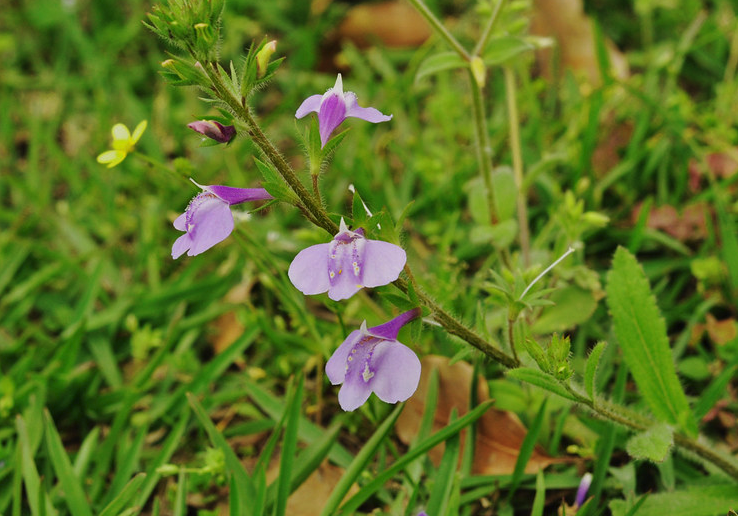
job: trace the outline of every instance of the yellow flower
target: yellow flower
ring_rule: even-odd
[[[132,134],[126,126],[122,124],[115,124],[112,129],[112,138],[113,136],[112,150],[108,150],[98,155],[97,161],[102,164],[107,164],[107,168],[112,168],[122,162],[128,154],[134,150],[135,145],[141,137],[147,126],[147,121],[145,120],[137,125]]]

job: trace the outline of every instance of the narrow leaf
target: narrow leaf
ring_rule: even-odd
[[[738,490],[734,484],[726,485],[696,486],[686,490],[649,495],[635,514],[639,516],[712,516],[718,514],[726,514],[738,505]],[[614,509],[623,509],[618,513],[625,514],[626,502],[621,500],[615,500],[609,504]]]
[[[453,486],[460,448],[460,439],[459,434],[455,434],[447,441],[441,462],[435,476],[434,487],[431,493],[427,508],[428,514],[445,514],[450,496],[451,490]],[[449,421],[453,422],[456,418],[456,410],[454,408]]]
[[[523,476],[527,464],[533,453],[541,428],[546,409],[548,398],[544,398],[533,422],[525,436],[518,455],[511,480],[511,484],[509,492],[510,501]]]
[[[133,498],[138,492],[145,480],[147,475],[144,473],[139,473],[133,478],[126,485],[101,512],[99,516],[115,516],[121,513],[124,508]]]
[[[607,276],[607,300],[613,319],[614,331],[623,353],[623,357],[640,391],[654,414],[662,421],[680,426],[695,436],[697,432],[697,426],[677,376],[668,340],[665,322],[660,313],[644,272],[634,256],[623,247],[619,247],[615,254],[612,268]]]
[[[573,401],[578,401],[575,397],[565,389],[563,385],[557,380],[551,376],[539,370],[530,368],[521,367],[516,369],[509,370],[506,374],[521,381],[526,382]]]
[[[280,460],[280,465],[279,476],[277,482],[277,498],[274,512],[275,516],[284,516],[286,512],[287,500],[291,491],[292,467],[295,460],[295,456],[297,445],[297,429],[300,417],[300,410],[302,402],[303,388],[303,379],[301,376],[297,383],[297,387],[287,403],[287,416]]]
[[[92,512],[87,499],[79,481],[75,474],[68,456],[64,448],[60,437],[57,431],[50,414],[45,410],[45,433],[47,449],[53,466],[63,490],[65,494],[64,499],[72,515],[77,516],[92,516]]]
[[[590,353],[585,366],[584,380],[585,388],[590,399],[594,400],[595,390],[595,383],[597,370],[602,353],[606,347],[607,343],[603,341],[597,343]]]

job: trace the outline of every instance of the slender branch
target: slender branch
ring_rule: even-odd
[[[472,111],[475,134],[475,147],[481,175],[482,175],[488,196],[488,200],[492,222],[497,222],[498,218],[498,214],[497,201],[492,182],[492,148],[487,128],[483,97],[481,88],[474,77],[473,73],[470,68],[468,71],[470,86],[472,91]]]
[[[448,30],[443,24],[429,9],[422,0],[409,0],[420,14],[429,22],[432,27],[452,48],[461,57],[466,61],[470,61],[471,58],[468,52]]]
[[[490,17],[481,37],[477,43],[475,47],[472,55],[477,56],[481,55],[484,51],[490,36],[491,36],[492,30],[498,18],[504,0],[498,0],[495,9]]]

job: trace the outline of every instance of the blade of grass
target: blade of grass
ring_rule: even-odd
[[[300,417],[303,393],[303,377],[298,378],[296,389],[289,394],[286,411],[287,416],[281,453],[279,475],[277,481],[277,496],[273,514],[276,516],[284,516],[286,512],[287,500],[291,491],[291,484],[292,470],[295,458],[298,437],[297,433],[297,429]]]
[[[531,512],[531,516],[543,516],[543,512],[545,504],[545,486],[543,470],[539,469],[537,473],[536,480],[536,491]]]
[[[30,440],[26,424],[22,416],[18,415],[16,418],[16,430],[18,434],[18,445],[21,451],[19,455],[20,462],[16,463],[15,467],[22,471],[23,480],[25,487],[28,502],[33,516],[39,516],[42,514],[56,514],[47,494],[41,489],[40,477],[31,453],[31,449]]]
[[[336,510],[351,486],[366,468],[367,465],[391,430],[405,405],[400,403],[379,427],[358,453],[336,486],[325,504],[320,516],[330,516],[336,514]]]
[[[65,495],[64,500],[71,513],[75,516],[92,516],[92,511],[78,478],[74,473],[70,459],[65,450],[52,418],[49,412],[44,411],[46,445],[52,465],[56,473]]]
[[[256,494],[252,481],[240,460],[223,436],[217,429],[212,422],[202,406],[197,400],[193,394],[187,392],[187,398],[198,420],[205,430],[209,437],[212,444],[221,450],[224,454],[226,466],[231,476],[235,478],[236,485],[238,490],[244,493],[245,500],[254,499]],[[251,512],[247,505],[242,505],[243,509]]]
[[[460,449],[460,437],[458,433],[451,436],[446,442],[443,456],[434,478],[434,487],[429,500],[427,508],[427,512],[431,514],[445,514],[447,511],[447,507],[455,477],[455,473]],[[456,415],[456,409],[454,408],[450,417],[450,424],[458,419]]]
[[[105,506],[98,516],[116,516],[120,514],[127,503],[134,498],[145,481],[147,476],[145,473],[139,473],[129,481],[123,489],[114,497],[110,503]]]
[[[523,476],[527,464],[534,450],[541,428],[547,404],[548,398],[545,398],[540,407],[533,422],[527,432],[523,440],[516,462],[513,472],[511,484],[508,497],[508,500],[511,500]]]
[[[493,404],[493,400],[488,400],[418,444],[385,470],[364,486],[341,507],[342,511],[348,514],[354,513],[363,502],[390,479],[394,474],[403,469],[414,460],[427,452],[436,445],[447,440],[452,436],[477,420]]]

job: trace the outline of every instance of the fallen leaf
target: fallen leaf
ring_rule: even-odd
[[[606,120],[600,128],[599,133],[601,135],[591,158],[592,168],[597,176],[601,177],[614,168],[621,161],[621,151],[626,148],[630,141],[634,129],[633,123],[629,121],[617,122],[613,120]]]
[[[733,317],[718,321],[713,315],[708,313],[706,316],[706,330],[712,341],[717,345],[723,345],[734,340],[738,335],[738,325]]]
[[[681,213],[673,206],[665,205],[650,209],[645,226],[652,229],[662,231],[682,242],[704,239],[707,235],[707,215],[709,211],[708,205],[702,201],[686,206]],[[631,220],[634,224],[639,220],[642,204],[638,204],[634,209],[631,215]]]
[[[427,22],[414,8],[404,1],[388,1],[376,3],[364,3],[351,8],[339,27],[338,32],[339,38],[349,40],[359,47],[366,47],[378,41],[389,47],[417,47],[424,43],[431,35],[431,29]]]
[[[570,69],[584,76],[589,84],[596,85],[601,84],[600,69],[597,58],[594,31],[592,22],[584,13],[582,0],[534,0],[534,6],[531,27],[531,33],[538,36],[554,38],[558,44],[562,68]],[[623,80],[629,76],[629,68],[624,56],[608,38],[604,40],[608,52],[612,75]],[[552,76],[554,52],[549,48],[538,51],[538,58],[543,74],[548,77]]]
[[[395,427],[398,436],[403,443],[408,444],[417,436],[423,415],[431,372],[437,369],[439,378],[438,401],[434,418],[432,432],[436,432],[448,424],[451,412],[454,408],[460,417],[468,411],[470,390],[472,382],[473,367],[469,364],[461,361],[450,366],[448,358],[439,356],[425,356],[422,361],[422,371],[419,386],[414,396],[409,399]],[[523,441],[527,431],[515,413],[491,408],[478,420],[472,474],[500,475],[512,473]],[[536,446],[525,468],[525,473],[534,473],[554,463],[569,462],[569,458],[554,458],[548,455],[542,447]],[[477,389],[477,398],[480,403],[490,398],[486,382],[480,376]],[[430,450],[429,455],[434,464],[439,464],[444,448],[441,444]],[[462,430],[461,439],[463,448],[466,432]]]
[[[242,335],[245,330],[245,325],[239,320],[235,311],[229,311],[224,313],[212,322],[210,326],[213,331],[213,335],[210,340],[213,346],[215,354],[219,354],[225,350]],[[242,304],[249,299],[251,288],[253,284],[251,281],[244,281],[231,289],[224,298],[225,302],[236,304]]]
[[[738,161],[736,157],[738,149],[733,149],[732,153],[722,152],[708,154],[705,158],[707,166],[716,177],[722,179],[731,177],[738,172]],[[689,175],[689,187],[692,192],[696,192],[700,190],[701,179],[704,173],[697,160],[691,159],[688,167]]]

